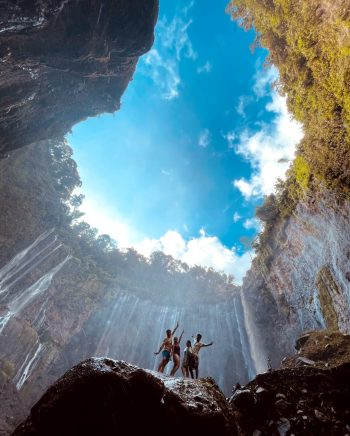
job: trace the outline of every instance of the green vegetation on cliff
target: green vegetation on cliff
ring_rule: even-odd
[[[269,231],[278,221],[291,213],[300,199],[308,192],[314,192],[324,188],[335,189],[341,198],[350,197],[350,3],[346,0],[232,0],[228,6],[228,12],[246,29],[254,28],[258,33],[256,43],[269,49],[269,61],[279,69],[280,75],[278,90],[287,97],[289,110],[294,114],[295,118],[303,123],[305,135],[298,148],[297,157],[288,172],[287,180],[277,184],[276,194],[268,198],[263,206],[258,209],[257,215],[265,224],[265,230],[258,243],[258,249],[267,238]]]
[[[37,143],[15,152],[8,159],[0,161],[0,201],[3,206],[0,221],[1,232],[0,240],[6,249],[0,255],[0,264],[4,264],[25,246],[31,244],[37,237],[39,233],[54,228],[65,248],[73,257],[67,266],[66,271],[67,276],[60,279],[60,295],[89,305],[119,290],[128,291],[146,298],[155,299],[159,302],[177,303],[198,301],[207,302],[220,301],[231,296],[237,289],[231,276],[198,266],[192,267],[161,252],[154,252],[148,260],[133,249],[127,251],[118,249],[117,244],[107,235],[98,235],[98,231],[82,220],[82,214],[79,209],[84,197],[75,194],[75,190],[81,183],[72,151],[66,141]]]

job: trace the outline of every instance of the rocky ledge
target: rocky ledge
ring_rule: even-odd
[[[234,412],[237,431],[239,435],[268,436],[300,435],[317,436],[350,435],[350,336],[335,332],[322,331],[306,333],[296,341],[297,352],[295,356],[283,360],[282,369],[259,375],[245,387],[237,386],[230,400]]]
[[[140,369],[122,361],[116,361],[105,358],[92,358],[76,366],[55,383],[32,409],[29,418],[13,432],[13,436],[66,436],[137,435],[141,434],[164,435],[195,435],[288,436],[297,435],[320,436],[350,435],[350,357],[350,336],[335,332],[311,332],[301,337],[296,344],[298,352],[294,357],[285,360],[281,369],[259,375],[245,387],[237,385],[231,398],[227,400],[212,379],[201,379],[197,381],[162,376],[156,372]]]
[[[33,408],[29,417],[13,434],[13,436],[35,435],[48,436],[71,436],[146,435],[212,434],[223,435],[231,435],[234,427],[232,410],[223,395],[212,379],[203,379],[199,381],[185,380],[162,376],[155,372],[143,370],[122,361],[116,361],[104,358],[92,358],[78,365],[68,372],[51,387]]]
[[[153,32],[158,12],[158,0],[49,0],[31,1],[13,0],[9,2],[0,2],[0,96],[1,100],[0,117],[0,151],[3,156],[12,149],[41,140],[59,138],[66,134],[73,125],[86,118],[105,112],[113,112],[119,108],[121,96],[132,77],[139,56],[149,50],[153,42],[154,36]]]

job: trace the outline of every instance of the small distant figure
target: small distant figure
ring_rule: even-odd
[[[184,377],[189,377],[189,367],[192,350],[192,345],[190,340],[187,340],[186,343],[186,347],[184,351],[184,357],[183,357],[181,369]]]
[[[201,340],[202,336],[201,334],[197,334],[196,338],[194,340],[190,357],[189,369],[191,376],[192,379],[194,379],[193,370],[195,370],[195,378],[198,379],[199,369],[199,352],[202,347],[207,347],[213,345],[213,341],[207,344],[202,343]]]
[[[173,342],[172,339],[178,327],[178,321],[175,327],[172,332],[170,329],[166,330],[166,336],[161,345],[158,352],[153,353],[158,356],[162,350],[162,359],[160,363],[158,368],[158,372],[163,373],[165,368],[169,361],[170,360],[173,346]]]
[[[270,357],[268,357],[267,360],[267,364],[268,372],[272,372],[272,366]]]
[[[174,343],[172,348],[172,352],[173,360],[174,364],[170,374],[171,376],[175,376],[175,375],[177,371],[180,366],[180,345],[184,331],[183,330],[179,338],[175,337],[174,338]]]

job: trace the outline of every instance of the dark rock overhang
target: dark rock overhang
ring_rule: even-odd
[[[154,28],[158,13],[158,0],[41,0],[36,2],[29,0],[13,0],[9,2],[0,2],[0,152],[4,156],[9,151],[40,140],[60,138],[68,132],[73,125],[86,118],[106,112],[114,112],[119,108],[121,97],[132,77],[139,57],[150,49],[154,40]]]

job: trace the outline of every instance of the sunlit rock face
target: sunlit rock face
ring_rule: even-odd
[[[0,268],[0,368],[10,388],[1,392],[1,400],[16,404],[15,418],[10,423],[7,409],[0,413],[0,421],[10,427],[24,418],[22,404],[29,409],[50,385],[67,370],[82,360],[92,356],[103,356],[126,360],[143,368],[156,369],[161,358],[153,353],[158,350],[168,328],[174,328],[176,321],[180,323],[177,335],[186,330],[180,346],[183,351],[186,339],[192,339],[192,334],[202,333],[204,342],[214,341],[214,345],[201,350],[200,361],[200,377],[212,376],[228,396],[235,382],[245,383],[255,375],[255,362],[253,361],[244,319],[244,313],[239,292],[225,301],[205,303],[199,300],[179,303],[178,296],[147,299],[125,289],[116,288],[102,282],[82,268],[80,261],[68,254],[66,245],[62,244],[52,228],[40,234],[32,243],[21,250]],[[91,303],[88,296],[95,292],[106,296],[97,303]],[[166,373],[170,372],[172,365],[170,361]]]
[[[0,94],[1,98],[0,121],[0,150],[3,155],[8,151],[36,141],[60,137],[67,133],[72,125],[87,117],[96,115],[103,112],[113,112],[119,108],[120,98],[131,79],[139,56],[147,51],[153,43],[153,30],[158,10],[158,0],[72,0],[44,0],[40,2],[17,0],[1,3],[0,8]]]
[[[256,262],[244,281],[243,289],[257,335],[264,344],[265,352],[270,355],[276,366],[283,354],[291,352],[296,336],[303,330],[327,328],[348,333],[350,329],[349,309],[350,305],[350,204],[346,202],[339,202],[334,194],[325,192],[317,199],[302,202],[291,217],[284,223],[283,228],[276,228],[275,239],[272,244],[273,248],[267,246],[263,261]]]

